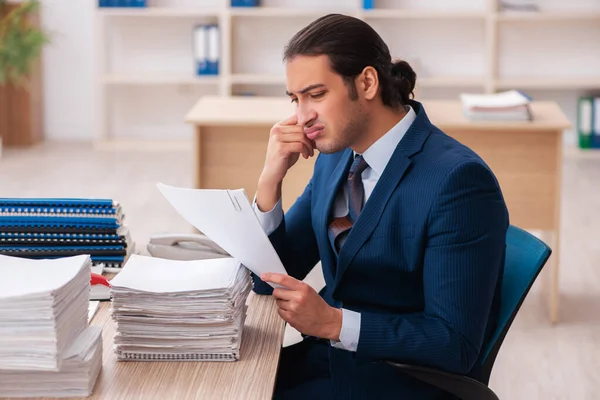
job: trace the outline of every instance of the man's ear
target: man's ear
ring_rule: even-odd
[[[372,100],[377,96],[379,85],[378,75],[376,69],[371,66],[368,66],[363,69],[363,71],[358,75],[356,85],[359,92],[366,100]]]

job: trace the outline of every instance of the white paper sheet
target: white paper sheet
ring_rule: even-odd
[[[83,267],[90,269],[86,262],[89,257],[88,255],[82,255],[53,259],[30,259],[0,255],[0,270],[3,274],[3,278],[0,282],[0,298],[7,299],[12,297],[27,296],[32,297],[48,295],[57,291],[76,276]]]
[[[157,187],[169,202],[182,217],[216,243],[242,264],[259,276],[266,272],[274,272],[286,274],[284,267],[255,214],[244,190],[198,189],[180,188],[158,183]],[[272,284],[273,288],[279,286]]]
[[[111,280],[112,289],[122,287],[139,291],[151,293],[179,293],[227,289],[234,282],[239,266],[239,262],[232,258],[225,258],[189,261],[171,260],[138,255],[132,255],[121,272]]]

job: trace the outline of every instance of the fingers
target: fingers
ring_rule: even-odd
[[[296,125],[298,122],[297,114],[295,112],[293,115],[279,122],[279,125],[285,126],[286,125]]]
[[[304,158],[308,158],[312,156],[314,150],[308,149],[304,143],[297,142],[293,142],[291,143],[282,143],[281,146],[281,150],[285,153],[289,154],[294,153],[300,153],[302,154]]]
[[[286,310],[279,308],[278,311],[278,313],[283,320],[289,323],[292,321],[292,313]]]
[[[293,311],[292,308],[292,302],[290,301],[280,299],[276,299],[276,302],[279,309],[287,311]]]
[[[291,290],[300,290],[304,288],[305,283],[302,282],[294,278],[289,275],[277,273],[263,273],[261,278],[264,282],[268,282],[277,284]]]
[[[282,288],[275,288],[273,291],[272,296],[279,300],[288,301],[301,302],[303,294],[299,291]]]
[[[288,146],[285,146],[285,144],[301,144],[304,148],[294,147],[294,152],[301,153],[307,158],[309,156],[314,156],[314,146],[313,142],[308,139],[303,133],[281,133],[277,132],[279,133],[275,133],[275,138],[285,149],[291,150],[292,148]]]

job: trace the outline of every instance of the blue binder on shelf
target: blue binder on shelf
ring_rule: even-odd
[[[219,25],[211,24],[209,25],[199,25],[194,28],[193,40],[195,69],[197,75],[219,75],[220,47]]]
[[[124,7],[128,8],[131,7],[142,8],[147,7],[147,0],[98,0],[98,6],[102,8],[110,7]]]
[[[593,104],[592,106],[592,110],[593,108],[591,125],[592,127],[591,147],[596,149],[600,149],[600,96],[597,96],[592,99]]]
[[[255,7],[259,6],[259,0],[231,0],[231,7]]]
[[[589,97],[582,97],[578,99],[577,118],[577,128],[579,147],[583,149],[587,149],[592,147],[592,143],[593,113],[593,98]]]

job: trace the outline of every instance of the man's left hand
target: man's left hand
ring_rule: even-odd
[[[342,324],[342,310],[329,306],[315,290],[311,286],[288,275],[273,273],[266,273],[261,276],[262,281],[278,284],[284,288],[274,288],[273,294],[279,308],[278,313],[283,319],[300,332],[306,335],[338,341]]]

